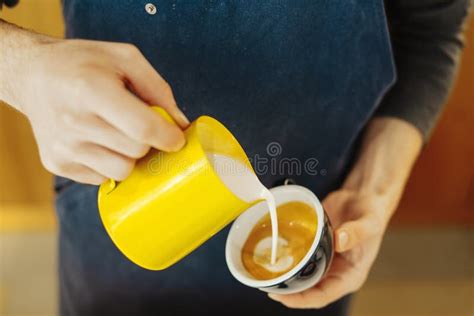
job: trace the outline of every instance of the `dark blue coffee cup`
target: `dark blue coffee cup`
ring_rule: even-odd
[[[333,231],[328,218],[319,200],[312,191],[304,187],[296,185],[285,185],[270,189],[275,198],[276,205],[278,206],[285,203],[295,201],[302,202],[312,207],[316,213],[318,221],[316,232],[311,247],[301,261],[294,266],[291,270],[273,279],[261,280],[254,278],[245,268],[242,261],[242,248],[251,231],[259,220],[268,213],[267,205],[263,202],[252,207],[236,219],[231,228],[226,243],[226,259],[229,270],[236,279],[245,285],[256,288],[269,293],[289,294],[303,291],[316,285],[324,276],[328,270],[334,254],[333,235]]]

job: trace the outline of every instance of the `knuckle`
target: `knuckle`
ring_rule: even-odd
[[[122,44],[122,46],[121,51],[125,58],[126,57],[136,57],[136,56],[141,54],[140,50],[134,45],[133,44],[125,43],[126,44]]]
[[[93,86],[91,82],[90,76],[88,76],[84,74],[84,70],[80,70],[82,71],[79,71],[75,74],[70,82],[70,86],[72,90],[71,94],[72,94],[73,99],[75,97],[79,97],[83,96],[93,90]]]
[[[140,158],[144,156],[145,156],[149,149],[149,146],[143,145],[137,145],[134,149],[129,152],[129,156],[136,159]]]
[[[156,137],[156,129],[154,125],[150,122],[143,122],[143,124],[139,125],[136,130],[137,138],[141,141],[147,142],[152,139]]]
[[[89,176],[86,181],[83,181],[83,182],[94,185],[99,185],[103,183],[106,179],[103,177],[99,175],[95,175],[93,176]]]
[[[77,152],[81,152],[80,144],[74,140],[74,139],[71,135],[65,136],[67,135],[63,135],[64,141],[60,140],[57,140],[51,143],[51,152],[57,157],[62,157],[65,159],[69,159],[74,157],[77,153]]]
[[[124,158],[120,160],[119,160],[117,164],[118,166],[114,173],[114,177],[116,181],[117,180],[121,181],[128,177],[132,170],[134,165],[134,161],[130,159],[126,159]]]
[[[51,150],[52,154],[57,156],[60,155],[64,154],[65,150],[66,151],[64,147],[66,147],[58,140],[56,140],[51,143]]]
[[[171,136],[163,139],[163,146],[165,149],[174,150],[178,150],[182,145],[183,144],[183,140],[178,136]]]
[[[76,119],[74,115],[70,112],[68,111],[64,111],[60,113],[60,120],[64,125],[65,126],[72,126],[76,123]]]
[[[173,91],[170,85],[165,80],[163,87],[163,91],[164,95],[168,97],[173,96]]]
[[[78,168],[77,167],[74,173],[70,175],[70,178],[77,182],[89,184],[98,185],[102,183],[104,179],[104,176],[92,170],[84,168],[82,166]]]
[[[40,158],[42,164],[45,168],[47,170],[50,172],[54,173],[56,172],[56,168],[55,164],[52,159],[51,159],[47,156],[41,153]]]
[[[98,180],[95,176],[91,175],[76,175],[73,180],[77,182],[82,183],[94,185],[99,185]]]
[[[66,171],[65,164],[59,159],[46,156],[41,158],[42,163],[46,169],[50,172],[54,174],[61,175],[65,175]]]

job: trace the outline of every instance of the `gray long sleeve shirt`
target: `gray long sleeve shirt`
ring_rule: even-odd
[[[397,81],[385,96],[376,114],[382,116],[394,116],[410,122],[420,130],[427,139],[446,100],[453,83],[463,44],[462,34],[464,22],[468,14],[470,4],[470,0],[396,0],[385,1],[397,73]]]

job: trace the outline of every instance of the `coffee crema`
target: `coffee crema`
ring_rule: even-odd
[[[266,280],[275,278],[289,271],[301,261],[310,249],[314,239],[317,230],[318,220],[314,208],[302,202],[293,201],[281,205],[277,207],[278,228],[278,241],[276,262],[272,265],[271,260],[271,243],[272,229],[270,217],[268,214],[258,221],[250,233],[242,249],[241,256],[243,264],[247,271],[255,278],[259,280]]]

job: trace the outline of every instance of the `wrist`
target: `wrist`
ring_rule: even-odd
[[[0,20],[0,45],[2,48],[2,54],[0,60],[0,100],[5,102],[22,112],[23,112],[24,97],[33,86],[30,82],[35,63],[38,63],[38,56],[41,50],[40,47],[55,41],[55,39],[23,29]]]
[[[355,168],[350,173],[350,181],[348,181],[343,185],[343,189],[352,192],[356,200],[370,201],[370,204],[376,204],[378,209],[382,212],[387,222],[396,210],[403,191],[404,183],[400,180],[388,181],[372,178],[368,174],[367,169]]]
[[[342,187],[354,191],[358,194],[366,196],[371,196],[384,203],[386,208],[390,215],[394,212],[402,195],[406,183],[413,165],[417,158],[422,146],[422,138],[420,132],[411,124],[401,120],[393,118],[376,118],[369,123],[365,132],[361,148],[356,162]]]

